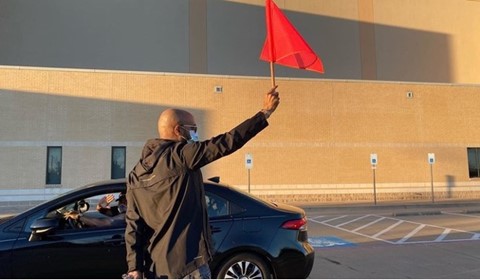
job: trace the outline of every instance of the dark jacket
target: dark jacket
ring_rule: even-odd
[[[125,235],[129,271],[138,270],[145,272],[149,270],[157,277],[182,278],[204,264],[208,264],[212,257],[211,237],[206,208],[202,175],[200,168],[222,157],[232,153],[240,148],[268,125],[263,113],[258,113],[253,117],[245,121],[227,133],[215,137],[209,140],[195,143],[180,142],[158,139],[150,139],[145,145],[140,160],[131,172],[128,179],[127,198],[128,208],[126,216],[127,225]],[[148,256],[153,261],[151,265]]]

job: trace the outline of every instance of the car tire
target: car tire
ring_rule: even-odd
[[[216,276],[217,279],[267,279],[272,277],[271,272],[269,267],[264,260],[254,254],[246,253],[241,254],[235,255],[222,263],[217,271],[219,272]]]

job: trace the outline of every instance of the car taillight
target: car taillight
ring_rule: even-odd
[[[303,219],[299,219],[287,221],[286,222],[282,224],[282,228],[286,229],[297,230],[305,230],[307,227],[307,221],[305,217],[301,218]]]

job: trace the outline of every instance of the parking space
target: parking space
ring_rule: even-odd
[[[400,215],[372,214],[320,215],[309,217],[310,227],[310,234],[313,241],[317,238],[321,237],[322,230],[315,230],[317,224],[334,230],[336,236],[348,240],[345,242],[351,242],[351,240],[358,240],[359,236],[363,237],[364,242],[375,241],[396,245],[464,241],[475,241],[480,240],[480,214],[459,213],[443,211],[435,215]],[[327,233],[330,237],[333,231],[328,231]]]
[[[398,279],[451,278],[476,279],[480,274],[478,263],[480,259],[480,211],[466,211],[466,208],[480,209],[480,205],[436,205],[415,208],[402,206],[396,207],[322,207],[307,209],[309,237],[316,253],[314,266],[309,278],[316,279]]]

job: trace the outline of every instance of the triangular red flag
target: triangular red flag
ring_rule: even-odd
[[[310,47],[295,28],[272,0],[266,0],[266,16],[267,36],[260,57],[260,59],[282,65],[299,69],[304,69],[324,73],[323,64],[321,60]]]

